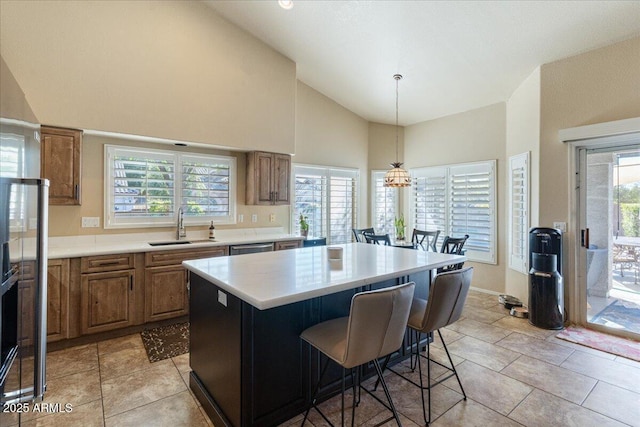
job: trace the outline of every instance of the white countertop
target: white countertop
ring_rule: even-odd
[[[453,255],[402,248],[361,243],[335,245],[343,248],[343,261],[329,260],[327,253],[328,246],[309,247],[290,250],[185,261],[183,265],[188,269],[206,279],[235,296],[261,310],[272,308],[370,284],[467,260],[464,256]]]
[[[161,242],[176,241],[174,232],[159,232],[143,233],[56,237],[49,237],[48,254],[48,259],[69,258],[97,255],[186,249],[267,242],[303,240],[303,237],[284,233],[281,227],[271,227],[267,228],[238,229],[226,230],[216,230],[216,241],[207,240],[207,231],[187,232],[186,240],[193,243],[187,244],[181,244],[157,246],[151,246],[148,242]]]

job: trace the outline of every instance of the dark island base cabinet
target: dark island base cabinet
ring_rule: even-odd
[[[190,386],[216,426],[273,426],[285,422],[305,410],[311,398],[312,389],[318,381],[326,357],[300,340],[299,335],[305,329],[320,322],[349,314],[351,299],[355,293],[366,289],[360,288],[266,310],[258,310],[192,272],[190,299],[190,361],[191,369]],[[342,369],[334,364],[330,364],[320,389],[319,400],[324,400],[339,392]],[[426,297],[428,276],[422,282],[420,275],[410,278],[419,284],[418,296]],[[392,359],[392,364],[408,357],[408,348],[402,348]],[[367,287],[373,289],[391,286],[408,278],[388,281]],[[369,377],[375,373],[371,366],[363,368],[363,375]]]

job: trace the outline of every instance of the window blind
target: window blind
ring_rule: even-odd
[[[292,229],[299,233],[299,220],[300,214],[306,217],[309,224],[309,235],[316,236],[326,236],[328,243],[346,243],[351,241],[352,229],[355,225],[358,207],[358,171],[349,169],[327,168],[310,166],[294,165],[293,169],[294,181],[294,215],[292,219]]]
[[[183,208],[186,224],[206,224],[213,219],[218,223],[235,223],[235,159],[231,157],[181,154],[166,150],[142,149],[121,146],[105,145],[105,228],[113,228],[142,226],[163,226],[174,225],[179,207]]]
[[[196,157],[183,155],[181,158],[182,176],[181,184],[182,204],[185,208],[185,216],[198,217],[228,217],[231,211],[230,190],[230,166],[228,160],[212,157]]]
[[[429,230],[441,230],[439,245],[445,236],[461,237],[468,233],[469,238],[465,244],[467,257],[471,260],[495,263],[496,246],[495,183],[495,161],[453,165],[415,169],[411,171],[414,181],[412,196],[412,220],[415,228]]]
[[[447,221],[446,197],[447,185],[447,170],[444,168],[430,168],[427,170],[423,170],[414,176],[414,182],[412,192],[413,200],[412,215],[414,228],[427,231],[445,230]],[[437,246],[441,245],[444,235],[442,232],[437,242]]]
[[[388,187],[384,187],[384,177],[387,171],[372,171],[372,225],[376,231],[383,234],[386,233],[395,234],[394,221],[398,214],[398,192],[396,188]]]
[[[509,213],[509,267],[513,269],[526,274],[528,272],[527,261],[527,243],[529,223],[529,180],[528,163],[529,153],[527,152],[509,158],[509,183],[508,181]]]

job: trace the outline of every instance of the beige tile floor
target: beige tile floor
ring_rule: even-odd
[[[640,363],[556,339],[555,332],[534,328],[525,320],[510,317],[494,296],[471,291],[461,320],[443,331],[468,396],[465,402],[453,377],[432,389],[434,426],[562,426],[640,426]],[[212,426],[210,421],[188,389],[188,354],[155,363],[148,362],[139,334],[50,353],[48,357],[48,390],[45,402],[73,404],[72,412],[52,414],[29,414],[22,418],[22,426]],[[404,426],[423,425],[419,391],[388,372],[387,380]],[[387,417],[386,410],[364,393],[362,401],[356,412],[356,425],[373,425]],[[338,397],[320,405],[330,417],[338,423],[340,403]],[[431,353],[440,359],[446,357],[437,339]],[[309,425],[324,425],[319,415],[312,410]],[[2,425],[15,425],[17,419],[4,417]],[[284,424],[300,424],[301,415]],[[434,368],[435,377],[443,372]]]

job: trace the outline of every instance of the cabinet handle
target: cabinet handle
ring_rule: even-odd
[[[103,262],[100,262],[96,265],[99,266],[107,266],[116,265],[120,264],[120,261],[107,261]]]
[[[79,199],[79,185],[77,184],[75,184],[75,190],[74,188],[75,194],[75,199]]]
[[[130,275],[130,291],[133,291],[133,275]]]
[[[274,205],[277,201],[278,197],[278,193],[276,190],[274,200]]]

